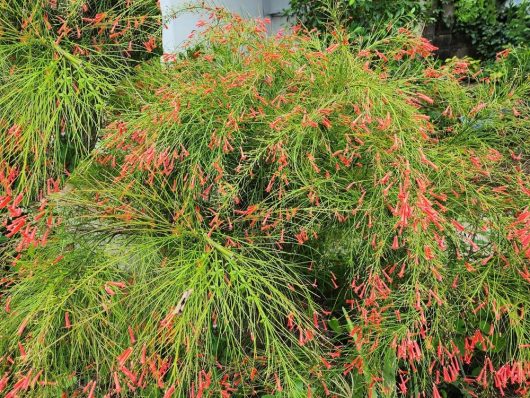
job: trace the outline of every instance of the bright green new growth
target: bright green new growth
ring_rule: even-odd
[[[120,370],[116,358],[130,346],[135,348],[126,366],[140,375],[142,350],[148,362],[160,363],[161,358],[169,357],[173,360],[165,379],[170,384],[178,381],[186,391],[203,369],[214,370],[214,378],[218,381],[224,374],[236,372],[248,378],[254,367],[261,370],[255,382],[274,384],[273,373],[279,374],[285,387],[290,389],[304,376],[297,373],[316,360],[314,351],[296,348],[298,337],[285,331],[285,318],[291,313],[296,324],[311,324],[295,303],[309,299],[307,291],[297,283],[297,277],[273,256],[256,248],[235,252],[220,247],[207,252],[193,237],[155,234],[133,228],[122,241],[106,243],[105,253],[92,249],[99,243],[83,239],[70,243],[63,236],[60,243],[53,242],[32,276],[25,276],[12,297],[11,306],[17,309],[4,333],[11,339],[1,339],[9,346],[16,346],[20,324],[26,323],[24,348],[30,361],[21,361],[19,370],[45,369],[45,378],[59,382],[57,386],[35,392],[36,396],[56,396],[58,391],[69,390],[79,382],[82,386],[94,378],[102,385],[102,391],[112,379],[112,371]],[[112,296],[104,290],[110,281],[125,281],[127,286]],[[290,280],[299,292],[290,292],[283,283]],[[132,328],[137,344],[131,344],[128,327]],[[158,383],[157,379],[150,374],[146,381],[149,385]],[[65,327],[65,313],[69,314],[71,328]],[[33,268],[32,264],[20,263],[21,269]],[[64,257],[58,264],[55,256],[60,252]],[[79,374],[72,378],[71,371],[78,368]],[[80,365],[90,365],[86,370],[79,369]],[[224,366],[215,372],[217,363]],[[64,248],[56,245],[71,245]]]
[[[141,0],[132,2],[112,1],[89,2],[78,0],[33,1],[21,0],[0,0],[0,134],[2,141],[0,148],[0,173],[7,175],[14,170],[18,177],[13,186],[3,186],[0,195],[24,193],[24,204],[49,191],[49,181],[60,180],[83,159],[94,145],[98,128],[102,125],[109,98],[117,83],[125,77],[135,60],[145,58],[146,50],[144,44],[152,37],[152,48],[157,44],[154,39],[159,23],[158,9],[154,0]]]

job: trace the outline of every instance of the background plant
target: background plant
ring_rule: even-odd
[[[481,2],[471,1],[462,1],[454,2],[455,12],[453,18],[445,18],[444,22],[458,32],[461,32],[469,38],[478,58],[489,60],[494,59],[496,54],[508,46],[527,46],[530,42],[530,3],[526,0],[516,5],[509,1],[485,1]]]
[[[432,8],[433,4],[429,1],[421,2],[410,0],[398,2],[389,0],[378,1],[370,0],[352,0],[335,2],[328,0],[290,0],[290,9],[286,11],[290,17],[300,20],[308,29],[316,28],[322,31],[327,29],[338,21],[330,17],[330,9],[340,15],[340,24],[345,26],[355,34],[361,35],[380,30],[389,26],[399,27],[413,21],[420,26],[432,18]]]
[[[530,4],[526,0],[517,5],[509,1],[486,0],[482,1],[469,0],[411,1],[400,2],[390,1],[352,0],[348,2],[337,2],[335,10],[340,10],[341,24],[356,34],[362,35],[385,26],[398,27],[413,23],[421,30],[426,24],[437,23],[467,38],[472,44],[475,58],[492,61],[498,52],[509,46],[527,46],[530,41]],[[293,0],[287,13],[291,17],[299,20],[307,27],[321,30],[334,29],[335,21],[329,15],[330,5],[335,3],[325,0],[301,1]]]

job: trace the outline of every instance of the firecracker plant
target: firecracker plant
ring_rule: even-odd
[[[37,202],[62,188],[62,181],[89,152],[96,142],[97,131],[105,122],[105,116],[111,105],[109,99],[117,84],[129,74],[135,64],[154,55],[157,51],[161,16],[155,0],[114,1],[48,0],[0,0],[0,199],[0,223],[5,227],[12,224],[4,234],[8,237],[12,234],[9,228],[20,229],[27,227],[29,208],[37,211],[45,204]],[[12,253],[12,247],[0,237],[0,266],[5,265]]]
[[[0,132],[3,141],[0,147],[0,172],[2,187],[0,193],[16,197],[19,193],[24,204],[54,189],[59,182],[88,152],[95,142],[96,129],[102,123],[109,96],[117,83],[123,78],[134,61],[144,58],[156,48],[160,21],[159,11],[154,0],[116,1],[52,0],[0,0]]]
[[[407,30],[366,38],[352,37],[338,28],[329,38],[299,27],[267,36],[267,20],[245,20],[220,9],[212,9],[192,42],[196,50],[184,58],[170,55],[144,64],[115,90],[112,121],[101,131],[94,152],[73,171],[64,188],[26,218],[26,224],[6,223],[6,235],[17,243],[18,254],[5,281],[0,322],[0,390],[7,397],[218,397],[477,397],[526,396],[530,388],[530,278],[529,80],[515,64],[506,80],[470,72],[465,61],[440,66],[432,58],[433,45]],[[16,213],[22,204],[2,198]]]

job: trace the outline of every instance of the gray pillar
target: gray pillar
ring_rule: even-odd
[[[187,40],[188,36],[195,28],[198,21],[208,17],[205,15],[201,15],[193,12],[179,13],[176,18],[172,18],[176,12],[193,3],[188,0],[160,0],[161,8],[164,21],[163,37],[163,48],[165,53],[174,53],[180,51],[184,42]],[[262,0],[216,0],[208,2],[210,4],[225,7],[230,10],[238,13],[245,17],[263,17],[263,11]]]
[[[207,18],[207,16],[194,13],[179,13],[177,17],[173,17],[175,13],[187,5],[198,3],[198,1],[182,0],[160,0],[161,7],[164,20],[163,39],[163,45],[164,53],[174,53],[182,50],[182,46],[187,40],[189,35],[196,27],[196,23],[201,19]],[[209,0],[208,4],[225,7],[230,10],[248,18],[269,17],[272,19],[272,31],[277,31],[285,23],[285,19],[280,16],[282,10],[288,7],[289,0]]]

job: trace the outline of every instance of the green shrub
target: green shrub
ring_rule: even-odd
[[[483,60],[493,61],[497,53],[509,46],[527,46],[530,41],[530,3],[526,0],[514,5],[511,1],[483,0],[443,0],[423,1],[353,0],[335,3],[329,0],[292,0],[287,14],[303,23],[307,28],[316,28],[322,31],[336,28],[336,19],[330,16],[330,5],[335,5],[334,11],[339,17],[340,23],[356,34],[363,35],[383,27],[396,28],[412,23],[422,28],[425,23],[435,22],[469,39],[473,47],[474,55]],[[448,8],[454,11],[447,12]]]
[[[134,60],[142,59],[155,45],[159,22],[158,12],[155,0],[122,1],[40,0],[36,1],[18,0],[0,0],[0,134],[2,141],[0,148],[0,197],[23,195],[23,203],[27,204],[46,193],[88,153],[94,143],[96,131],[103,121],[105,108],[115,85],[124,77]]]
[[[484,397],[527,393],[530,361],[529,286],[530,230],[528,160],[529,85],[527,79],[462,84],[472,78],[466,64],[458,63],[439,68],[430,56],[432,45],[404,29],[389,37],[353,41],[340,29],[328,38],[299,29],[268,38],[264,21],[246,21],[216,9],[196,43],[199,49],[188,57],[162,65],[157,61],[140,67],[133,81],[126,81],[117,89],[117,116],[104,131],[92,157],[75,170],[64,193],[57,194],[35,225],[36,238],[22,236],[22,247],[29,247],[16,263],[16,280],[2,300],[7,313],[0,320],[0,371],[6,372],[0,386],[11,394],[41,397],[71,394],[161,397],[337,396],[350,397],[410,395],[436,397],[460,392]],[[35,248],[35,240],[52,227],[46,246]]]
[[[524,0],[520,5],[513,5],[508,1],[485,1],[478,5],[476,1],[462,1],[456,2],[456,10],[454,20],[446,22],[457,31],[463,33],[469,38],[478,57],[485,60],[493,60],[498,52],[509,46],[527,46],[530,42],[530,2]]]
[[[45,202],[37,203],[47,195],[61,189],[63,180],[90,151],[94,146],[98,129],[105,124],[105,115],[109,112],[110,96],[118,83],[129,74],[135,64],[152,56],[158,43],[160,16],[155,0],[124,1],[120,0],[91,1],[71,0],[0,0],[0,233],[9,235],[12,228],[20,229],[30,235],[28,213],[41,211]],[[3,237],[0,241],[0,269],[10,264],[14,249]]]
[[[348,27],[353,34],[363,35],[389,27],[399,27],[412,22],[420,24],[427,22],[433,18],[432,2],[411,0],[402,1],[384,0],[359,0],[339,1],[335,2],[330,0],[291,0],[286,13],[289,17],[300,21],[309,29],[316,28],[322,31],[336,28],[337,16],[341,25]]]

